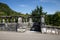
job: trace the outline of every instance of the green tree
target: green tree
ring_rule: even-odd
[[[45,15],[42,9],[42,6],[38,7],[37,5],[36,9],[34,9],[31,14],[31,15],[33,18],[32,17],[33,21],[34,22],[40,22],[40,19],[41,15]],[[34,17],[35,17],[35,18],[34,19]]]
[[[46,15],[45,20],[46,18],[45,23],[48,25],[52,25],[53,23],[53,15],[49,14],[50,15]]]
[[[46,15],[46,24],[48,25],[59,26],[60,26],[60,11],[56,11],[58,12],[54,12],[56,13],[51,15],[49,14],[50,15]]]
[[[60,12],[59,11],[55,12],[55,14],[53,16],[53,25],[60,26]]]

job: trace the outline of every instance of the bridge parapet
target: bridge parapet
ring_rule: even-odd
[[[42,33],[46,33],[53,34],[60,34],[60,28],[57,27],[59,26],[55,26],[45,25],[46,26],[40,29],[42,29]]]

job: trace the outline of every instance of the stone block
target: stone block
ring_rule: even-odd
[[[52,32],[54,35],[56,31],[54,30],[52,30]]]
[[[46,33],[46,28],[42,28],[41,31],[42,29],[42,33]]]
[[[25,29],[17,29],[18,32],[25,32],[27,30]]]
[[[51,29],[47,29],[47,33],[51,33]]]

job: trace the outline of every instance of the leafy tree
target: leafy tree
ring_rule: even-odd
[[[42,6],[38,7],[37,5],[36,9],[33,10],[31,14],[31,15],[33,18],[32,17],[33,21],[34,22],[40,22],[40,19],[41,15],[45,15],[42,9]]]
[[[46,19],[45,22],[47,25],[52,25],[53,21],[53,15],[49,15],[51,14],[45,16],[47,17],[44,19]]]
[[[60,26],[60,12],[58,10],[53,16],[53,25]]]
[[[51,15],[50,14],[46,16],[46,24],[48,25],[59,26],[60,26],[60,11],[56,11],[58,12],[54,12],[56,13]]]

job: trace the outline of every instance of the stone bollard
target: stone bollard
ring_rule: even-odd
[[[18,18],[18,22],[19,26],[18,24],[19,28],[16,30],[19,32],[25,32],[25,30],[27,29],[23,28],[25,23],[26,22],[22,23],[22,17],[20,17]]]
[[[42,33],[46,33],[46,28],[41,28]]]

